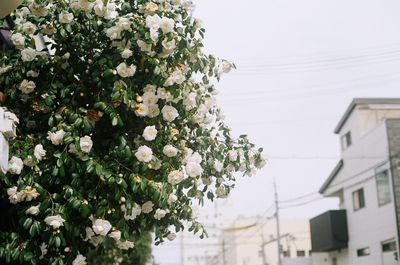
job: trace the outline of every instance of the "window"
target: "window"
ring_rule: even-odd
[[[297,250],[297,257],[305,257],[305,253],[306,254],[304,250]]]
[[[353,202],[353,206],[354,210],[358,210],[365,207],[364,191],[365,190],[361,189],[358,190],[353,192],[352,194]]]
[[[392,241],[388,242],[382,243],[382,252],[387,252],[396,251],[396,241]]]
[[[387,169],[376,173],[376,177],[377,192],[378,202],[379,206],[381,206],[391,202],[390,180],[389,177],[389,170]]]
[[[288,250],[284,250],[286,251],[283,251],[283,257],[286,258],[290,258],[290,252]]]
[[[362,248],[357,250],[357,256],[359,257],[368,256],[370,255],[370,251],[369,247],[365,247],[367,248]]]
[[[339,265],[337,263],[337,259],[338,258],[334,257],[332,259],[332,265]]]
[[[348,132],[341,137],[341,142],[342,150],[344,150],[348,148],[352,143],[351,134],[350,130],[349,132]]]

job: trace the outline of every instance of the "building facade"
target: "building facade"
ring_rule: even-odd
[[[224,230],[221,237],[222,254],[220,264],[229,265],[278,265],[278,250],[276,232],[276,219],[266,219],[262,220],[256,219],[239,219],[231,227]],[[280,230],[281,234],[280,238],[281,250],[281,265],[311,265],[310,255],[311,247],[309,224],[308,220],[290,220],[280,219]]]
[[[376,99],[354,99],[336,128],[335,133],[340,137],[341,151],[341,159],[321,188],[320,193],[327,197],[337,197],[340,201],[340,210],[325,213],[311,220],[311,231],[313,254],[313,265],[393,265],[398,264],[398,254],[400,191],[400,99]],[[325,235],[322,231],[328,231]]]

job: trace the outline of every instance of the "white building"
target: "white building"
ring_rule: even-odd
[[[399,226],[398,224],[400,208],[396,209],[396,205],[400,206],[400,158],[400,99],[391,99],[376,98],[372,99],[354,99],[346,111],[335,130],[339,137],[342,150],[341,159],[329,177],[320,189],[320,193],[327,197],[339,197],[341,210],[328,212],[311,220],[311,226],[313,255],[313,265],[390,265],[399,264],[397,258]]]
[[[221,237],[222,255],[220,255],[221,260],[218,264],[229,265],[278,265],[278,248],[276,238],[276,223],[275,219],[266,219],[262,220],[256,219],[238,219],[231,227],[224,230]],[[281,265],[311,265],[310,252],[311,248],[309,220],[280,220],[281,244],[281,255],[282,261]]]

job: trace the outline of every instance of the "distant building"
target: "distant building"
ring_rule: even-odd
[[[221,253],[220,257],[222,260],[217,264],[232,265],[278,265],[278,248],[276,238],[276,223],[275,219],[266,219],[262,220],[256,219],[238,219],[231,227],[224,230],[221,237]],[[310,265],[311,261],[310,256],[311,246],[309,224],[308,220],[290,220],[280,219],[281,243],[281,249],[282,265]]]
[[[400,206],[400,99],[395,99],[373,98],[375,99],[354,99],[337,126],[334,132],[339,135],[342,153],[341,159],[321,188],[320,193],[326,197],[337,197],[340,201],[340,210],[330,211],[312,219],[311,224],[312,250],[313,264],[318,265],[393,265],[398,264],[398,253]]]

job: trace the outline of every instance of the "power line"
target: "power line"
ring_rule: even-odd
[[[294,61],[284,62],[280,61],[273,63],[265,63],[259,64],[253,63],[250,65],[244,65],[243,68],[244,69],[254,70],[254,68],[263,69],[286,69],[302,67],[310,67],[324,65],[328,65],[352,63],[362,61],[362,60],[366,61],[389,57],[390,58],[400,55],[400,49],[395,49],[393,50],[389,50],[376,53],[354,55],[340,56],[333,56],[325,58],[318,57],[313,60]],[[269,60],[270,62],[274,60]]]
[[[312,196],[318,195],[318,193],[317,192],[313,192],[311,193],[307,193],[309,194],[302,195],[298,197],[293,198],[285,200],[282,200],[278,202],[280,203],[286,203],[299,200],[302,199]]]
[[[295,204],[287,206],[282,206],[281,209],[296,208],[294,207],[304,206],[304,205],[312,203],[320,200],[325,199],[325,197],[321,197],[323,196],[317,198],[304,202]]]
[[[286,101],[292,99],[297,100],[306,96],[308,99],[313,98],[330,95],[337,95],[354,91],[359,90],[367,90],[372,88],[370,85],[374,82],[378,82],[380,83],[398,79],[400,75],[400,72],[396,71],[398,72],[378,75],[374,78],[359,78],[351,80],[352,79],[341,82],[333,83],[323,85],[319,85],[313,86],[318,89],[300,91],[302,90],[298,88],[289,89],[286,91],[290,92],[292,91],[296,93],[286,93],[288,94],[278,93],[273,95],[267,90],[259,91],[257,92],[247,93],[248,96],[246,97],[238,95],[233,95],[233,96],[228,93],[224,96],[231,98],[223,101],[232,101],[239,100],[242,102],[248,102],[265,100],[265,96],[272,98],[278,97],[281,101]],[[370,86],[362,86],[361,87],[362,83],[357,85],[351,83],[360,83],[360,81],[369,85]],[[326,88],[330,86],[333,88]]]
[[[356,49],[352,49],[336,50],[318,52],[306,53],[300,53],[293,55],[282,55],[278,56],[262,57],[261,59],[268,61],[287,59],[310,58],[318,58],[331,57],[337,55],[342,55],[347,54],[354,55],[355,53],[362,54],[367,54],[372,52],[370,51],[382,51],[393,50],[393,48],[398,48],[400,44],[398,41],[393,43],[382,44],[376,45],[372,45],[368,47],[359,47]],[[260,59],[260,57],[252,58],[246,57],[248,58],[239,58],[238,61],[252,61]]]

